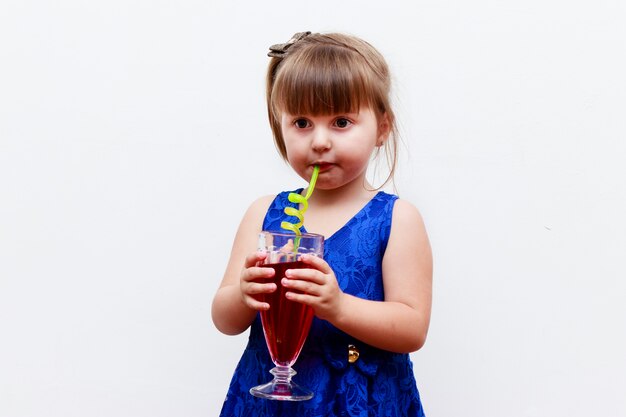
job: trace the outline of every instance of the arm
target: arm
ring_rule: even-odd
[[[263,259],[264,255],[256,252],[258,235],[261,230],[264,216],[274,196],[268,196],[255,201],[249,208],[242,219],[235,237],[228,264],[221,283],[214,297],[212,305],[212,318],[217,329],[223,333],[231,335],[240,334],[248,328],[254,319],[258,310],[269,308],[266,304],[258,302],[253,295],[265,292],[273,292],[276,288],[275,284],[262,284],[254,283],[255,278],[273,275],[273,269],[256,267],[257,263]]]
[[[422,347],[425,341],[430,319],[432,286],[432,255],[426,231],[420,214],[412,205],[402,200],[397,200],[394,206],[391,234],[383,260],[383,280],[385,295],[384,302],[364,300],[344,293],[338,288],[333,271],[325,261],[314,257],[307,257],[307,261],[314,269],[289,271],[288,278],[298,278],[287,282],[290,287],[308,294],[287,293],[289,298],[312,305],[317,315],[354,337],[375,347],[396,352],[412,352]]]

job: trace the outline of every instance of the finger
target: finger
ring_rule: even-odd
[[[256,310],[269,310],[270,306],[268,303],[260,301],[252,297],[246,297],[245,301],[248,307],[253,309]]]
[[[246,286],[245,293],[248,295],[254,296],[259,295],[272,293],[277,290],[277,286],[274,282],[268,283],[263,283],[251,282]]]
[[[261,251],[257,251],[246,256],[244,263],[244,267],[247,268],[258,265],[266,258],[267,254],[267,253]]]
[[[245,303],[251,308],[258,310],[265,310],[269,309],[269,304],[264,301],[264,295],[272,293],[277,290],[277,285],[273,283],[265,284],[255,283],[251,283],[246,286],[243,296]]]
[[[300,269],[290,269],[285,272],[285,277],[291,280],[300,280],[313,282],[319,285],[323,285],[326,281],[325,275],[320,272],[319,270],[315,269],[305,268]]]
[[[317,297],[309,294],[303,293],[298,293],[289,291],[285,293],[285,296],[288,300],[304,304],[315,308]]]
[[[298,280],[283,278],[281,281],[281,285],[289,290],[288,293],[296,294],[301,293],[317,296],[321,295],[321,288],[319,284],[310,281],[302,280]]]
[[[320,258],[322,257],[305,254],[300,257],[300,260],[311,267],[320,271],[323,273],[328,274],[332,273],[332,269],[328,263],[324,259]]]
[[[269,279],[273,278],[275,274],[275,270],[273,268],[255,267],[249,267],[244,271],[242,275],[244,281],[249,282],[259,282],[257,281],[265,282]]]

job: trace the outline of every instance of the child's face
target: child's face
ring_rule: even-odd
[[[321,166],[316,188],[329,190],[339,188],[357,181],[364,184],[366,171],[373,150],[385,141],[388,135],[387,123],[378,121],[374,112],[368,108],[361,108],[358,113],[337,114],[321,116],[281,114],[281,127],[289,163],[302,178],[308,181],[311,177],[314,165]]]

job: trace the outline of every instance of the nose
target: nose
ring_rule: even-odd
[[[312,139],[311,146],[313,150],[317,152],[321,152],[326,151],[330,149],[332,145],[332,141],[330,136],[330,132],[326,129],[321,128],[317,127],[312,133]]]

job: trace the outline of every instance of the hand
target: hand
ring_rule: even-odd
[[[286,277],[282,279],[281,284],[288,290],[285,295],[290,300],[302,303],[311,306],[314,310],[317,317],[332,322],[339,316],[343,297],[343,293],[338,285],[336,277],[332,269],[326,261],[319,257],[308,255],[301,255],[303,256],[299,259],[311,268],[299,269],[290,269],[286,271]]]
[[[276,291],[277,285],[272,282],[262,282],[273,277],[275,273],[274,269],[270,268],[264,268],[260,266],[268,254],[261,252],[255,252],[246,257],[240,278],[240,286],[242,298],[245,305],[254,310],[268,310],[270,307],[268,303],[259,301],[258,296],[261,294],[267,294]]]

